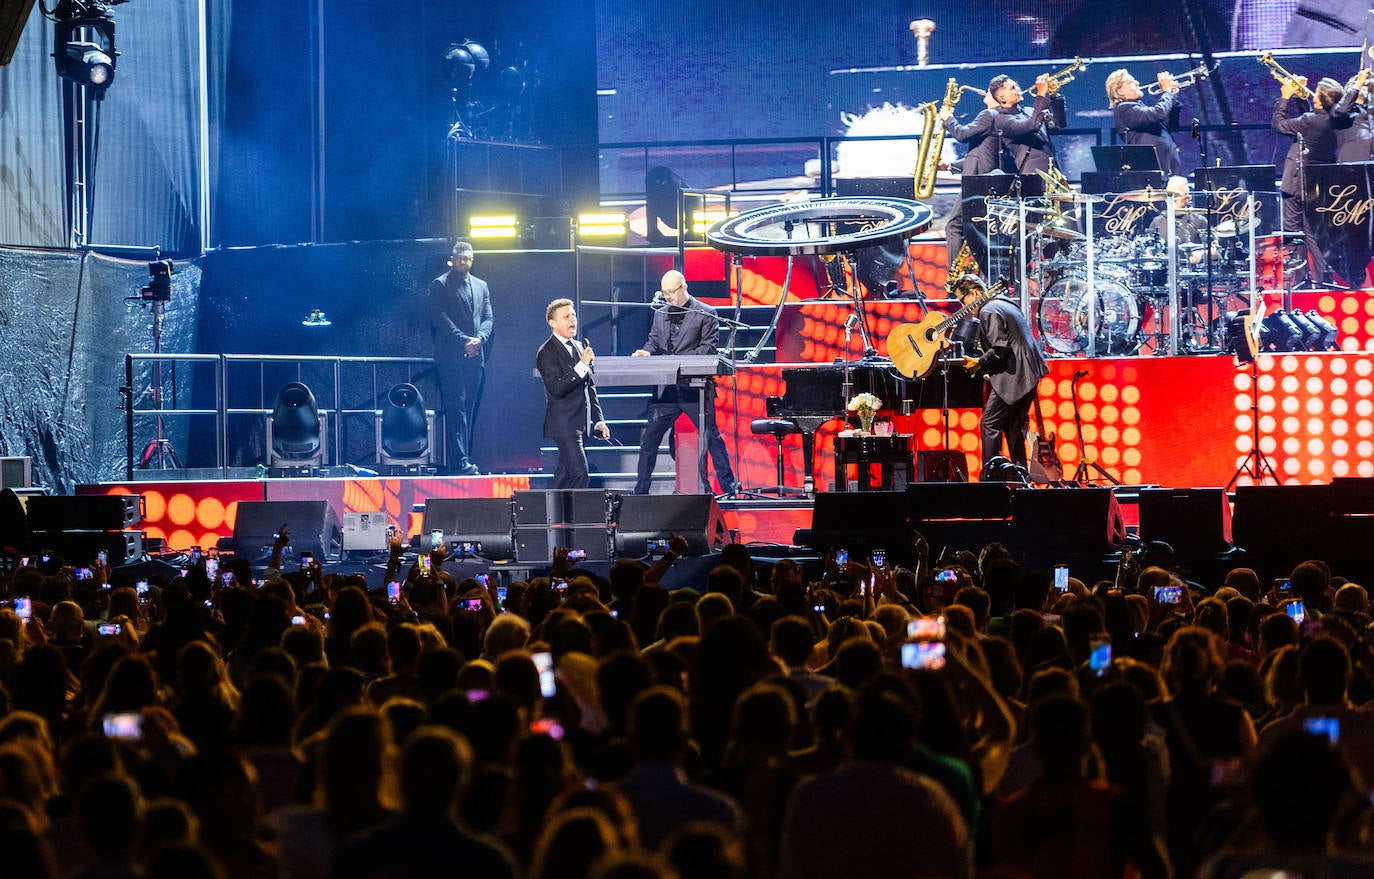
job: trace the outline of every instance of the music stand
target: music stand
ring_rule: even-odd
[[[1093,157],[1096,173],[1109,173],[1133,171],[1161,171],[1157,153],[1151,145],[1136,145],[1115,145],[1093,146],[1089,149]]]

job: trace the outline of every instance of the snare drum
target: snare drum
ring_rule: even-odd
[[[1166,288],[1168,283],[1167,247],[1157,233],[1150,232],[1143,235],[1135,242],[1131,272],[1131,286],[1136,290]]]

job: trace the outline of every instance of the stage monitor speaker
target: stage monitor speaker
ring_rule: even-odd
[[[607,527],[603,524],[586,526],[518,527],[515,531],[515,555],[517,562],[545,564],[552,562],[554,548],[581,549],[586,553],[586,561],[608,561],[610,556],[610,544]]]
[[[1011,518],[1013,490],[1008,483],[920,483],[908,485],[906,489],[911,517],[915,523],[942,520],[1006,520]]]
[[[855,559],[869,555],[873,549],[881,548],[887,551],[890,564],[911,565],[914,560],[914,548],[909,517],[910,502],[905,491],[878,491],[874,492],[829,492],[816,494],[811,533],[811,546],[819,553],[827,555],[840,548],[847,548]]]
[[[514,492],[514,513],[516,526],[587,525],[605,525],[608,521],[608,493],[600,489],[560,489],[556,490],[523,490]]]
[[[1330,559],[1332,549],[1340,540],[1333,529],[1333,494],[1331,485],[1253,485],[1236,487],[1234,496],[1233,531],[1235,545],[1245,549],[1263,576],[1275,577],[1285,575],[1297,562],[1314,558]]]
[[[435,529],[442,530],[447,541],[480,542],[482,546],[481,557],[489,559],[510,559],[516,557],[512,533],[512,502],[510,498],[430,498],[425,506],[421,536],[422,545],[427,546],[430,532]]]
[[[666,539],[676,533],[688,541],[688,556],[706,555],[729,540],[720,505],[713,496],[704,494],[681,495],[625,495],[621,499],[615,523],[615,547],[617,556],[639,558],[647,555],[647,542],[651,539]]]
[[[0,5],[0,68],[10,64],[15,53],[18,42],[27,22],[35,0],[4,0]]]
[[[35,531],[52,532],[69,530],[92,531],[119,531],[128,529],[142,522],[144,517],[143,496],[138,494],[121,495],[34,496],[28,501],[26,508],[31,528]]]
[[[917,481],[923,483],[969,483],[966,457],[964,452],[955,450],[917,450]]]
[[[285,522],[290,534],[290,552],[296,556],[303,552],[310,552],[318,559],[336,559],[341,555],[343,540],[341,523],[337,514],[326,500],[295,500],[283,501],[239,502],[231,544],[236,554],[254,560],[269,555],[279,527]]]
[[[1138,495],[1139,535],[1143,540],[1159,540],[1169,543],[1180,557],[1217,554],[1230,548],[1232,540],[1232,513],[1224,488],[1143,488]]]
[[[1011,504],[1013,533],[1019,546],[1042,563],[1049,556],[1068,558],[1099,558],[1120,548],[1125,538],[1125,529],[1121,509],[1112,489],[1105,487],[1085,487],[1072,489],[1049,488],[1045,489],[1023,488],[1014,491]]]
[[[105,550],[111,568],[137,561],[143,557],[143,533],[137,530],[121,531],[91,531],[71,530],[58,532],[36,533],[33,537],[33,548],[36,553],[48,550],[55,552],[69,565],[76,567],[90,566],[97,558],[100,550]]]

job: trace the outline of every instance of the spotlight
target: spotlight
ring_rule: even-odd
[[[146,302],[169,302],[172,297],[171,275],[173,270],[173,264],[171,260],[164,260],[147,263],[150,275],[150,284],[140,289],[140,299]]]
[[[79,3],[65,8],[69,17],[59,20],[55,27],[54,57],[57,72],[61,78],[92,89],[99,99],[113,81],[118,53],[115,48],[115,22],[100,5]]]
[[[295,467],[323,464],[325,423],[312,392],[304,383],[292,382],[281,387],[267,422],[267,442],[270,467]]]
[[[422,395],[415,385],[401,382],[389,390],[377,415],[379,459],[381,464],[431,463],[431,426]]]
[[[1296,325],[1284,310],[1279,309],[1266,316],[1263,320],[1260,338],[1262,351],[1285,352],[1303,350],[1301,329]]]
[[[1317,350],[1328,350],[1338,347],[1337,343],[1338,333],[1337,328],[1314,309],[1307,311],[1306,317],[1320,332]]]

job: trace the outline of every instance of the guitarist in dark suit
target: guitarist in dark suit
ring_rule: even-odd
[[[1004,437],[1007,445],[1007,456],[1012,463],[1023,468],[1027,466],[1026,445],[1030,410],[1039,380],[1048,373],[1047,364],[1037,345],[1025,316],[1011,299],[999,296],[988,301],[975,311],[980,320],[979,339],[982,353],[979,357],[966,356],[963,363],[964,369],[987,378],[981,424],[982,456],[984,467],[994,457],[1001,455]],[[986,288],[977,276],[965,276],[955,284],[955,294],[964,305],[979,298]]]
[[[698,393],[707,394],[704,410],[705,427],[699,430],[705,441],[723,492],[732,495],[741,491],[732,470],[727,449],[715,420],[715,384],[710,379],[704,389],[691,388],[684,383],[662,387],[650,405],[638,459],[635,494],[648,494],[660,442],[682,412],[696,422],[699,405]],[[685,276],[679,271],[671,270],[662,276],[660,294],[664,304],[656,310],[647,342],[631,356],[716,354],[718,346],[718,322],[715,309],[689,295]],[[699,485],[708,485],[703,461]]]
[[[552,488],[585,488],[590,483],[584,442],[589,432],[608,440],[611,431],[603,419],[592,372],[594,353],[590,345],[576,340],[577,316],[571,300],[562,298],[551,301],[546,310],[546,319],[553,334],[540,348],[535,362],[544,385],[546,394],[546,412],[543,429],[545,436],[554,439],[559,455]]]

